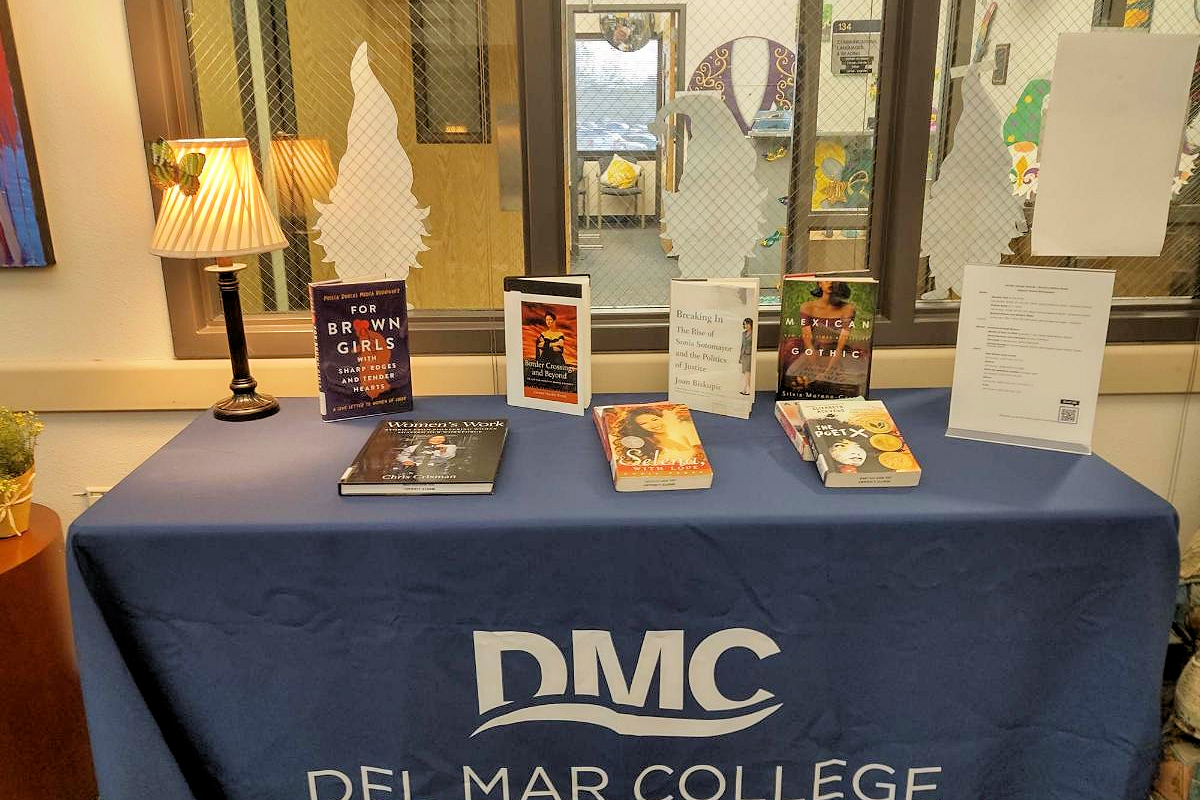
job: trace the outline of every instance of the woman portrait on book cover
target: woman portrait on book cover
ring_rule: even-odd
[[[659,463],[691,463],[699,459],[702,449],[693,428],[673,414],[651,406],[644,406],[629,410],[620,428],[620,443],[628,450],[641,450],[643,459],[654,459]]]
[[[544,315],[545,330],[541,331],[536,340],[536,361],[545,364],[566,365],[565,354],[566,336],[564,332],[558,329],[557,316],[553,311],[547,309]]]
[[[800,306],[802,352],[800,357],[790,363],[786,371],[787,378],[794,384],[825,383],[854,384],[865,375],[866,363],[853,357],[858,347],[850,343],[857,309],[855,303],[850,301],[851,291],[849,284],[843,281],[819,281],[811,292],[812,298]],[[799,391],[812,386],[794,385]]]
[[[753,320],[748,317],[743,319],[742,328],[742,334],[740,354],[740,366],[742,377],[742,389],[740,394],[749,396],[752,391],[751,383],[753,350]]]

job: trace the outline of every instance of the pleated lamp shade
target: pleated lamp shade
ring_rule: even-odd
[[[336,181],[328,140],[314,137],[290,137],[282,136],[271,139],[271,160],[278,196],[280,213],[291,216],[303,217],[314,199],[325,200]]]
[[[180,140],[170,142],[178,160],[190,153],[203,153],[206,159],[199,177],[199,191],[191,196],[185,195],[177,185],[164,191],[150,251],[156,255],[178,258],[233,257],[271,251],[286,247],[288,243],[259,183],[246,138]]]

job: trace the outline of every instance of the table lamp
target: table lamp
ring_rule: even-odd
[[[165,188],[150,251],[157,256],[186,259],[215,259],[216,263],[204,268],[218,276],[233,372],[232,395],[213,406],[213,416],[224,421],[246,421],[270,416],[280,410],[276,398],[256,392],[257,383],[250,374],[237,275],[247,264],[233,262],[232,258],[283,249],[288,243],[259,183],[246,138],[180,140],[167,143],[165,165],[158,163],[165,158],[156,151],[155,170],[170,171],[185,178]],[[204,155],[201,166],[192,154]]]

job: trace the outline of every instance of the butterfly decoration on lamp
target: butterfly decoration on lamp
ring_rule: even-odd
[[[150,177],[155,187],[163,191],[177,185],[185,196],[193,196],[199,191],[200,185],[199,179],[206,160],[205,154],[200,152],[191,152],[177,159],[173,148],[166,140],[160,137],[150,145]]]

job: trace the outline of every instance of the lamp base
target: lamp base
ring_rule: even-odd
[[[273,396],[256,393],[257,383],[250,373],[245,335],[239,296],[237,273],[245,268],[245,264],[234,264],[230,258],[220,257],[215,265],[207,266],[205,270],[217,274],[221,294],[233,373],[233,379],[230,384],[233,394],[213,406],[212,411],[215,418],[224,421],[250,421],[270,416],[280,411],[278,402]]]
[[[212,408],[213,415],[216,419],[224,421],[249,421],[268,417],[278,412],[280,408],[278,401],[273,396],[251,392],[235,394],[215,404]]]

